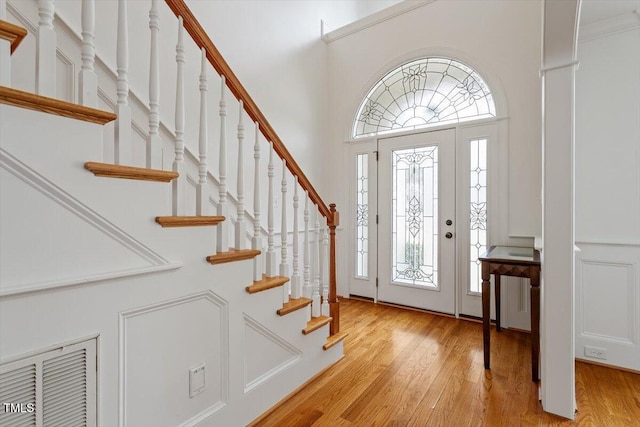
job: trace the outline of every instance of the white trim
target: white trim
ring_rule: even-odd
[[[640,28],[640,14],[636,13],[628,13],[607,19],[591,23],[580,27],[578,41],[581,43],[633,30]]]
[[[414,10],[420,7],[427,5],[437,0],[419,0],[417,1],[403,1],[375,13],[350,24],[344,26],[332,31],[325,32],[327,24],[321,20],[321,27],[322,31],[321,38],[327,44],[371,27],[383,22]]]
[[[546,66],[540,69],[540,77],[543,77],[544,74],[549,71],[556,70],[568,67],[576,66],[580,65],[578,60],[574,60],[569,62],[557,64],[552,66]]]
[[[87,284],[91,284],[108,280],[149,274],[166,271],[176,270],[182,267],[183,263],[169,263],[162,265],[123,270],[113,272],[103,273],[66,279],[41,282],[29,285],[0,290],[0,299],[9,296],[36,292],[56,288],[63,288],[78,285]]]

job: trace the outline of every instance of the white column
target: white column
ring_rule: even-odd
[[[226,80],[225,76],[221,76],[221,96],[219,104],[220,130],[219,159],[219,202],[217,211],[217,215],[222,216],[228,219],[221,222],[217,227],[217,244],[216,248],[218,253],[229,251],[229,227],[230,219],[228,213],[226,178],[227,169],[226,146],[226,101],[225,97],[226,87]]]
[[[303,288],[303,296],[307,298],[311,298],[312,296],[311,275],[310,268],[310,253],[309,230],[309,222],[310,218],[309,205],[309,197],[308,192],[305,192],[304,225],[305,223],[304,234],[303,259],[303,277],[304,281]]]
[[[314,204],[315,210],[315,217],[314,238],[312,256],[312,271],[313,277],[312,292],[312,317],[317,317],[321,315],[320,281],[319,261],[320,249],[321,249],[318,207]]]
[[[266,277],[272,277],[276,276],[276,260],[274,246],[274,174],[273,151],[273,143],[270,141],[270,148],[268,170],[268,210],[267,214],[268,216],[267,220],[268,234],[266,260]]]
[[[38,0],[38,7],[39,19],[36,50],[36,92],[41,95],[51,97],[56,97],[56,51],[57,39],[53,24],[55,9],[54,0]]]
[[[542,127],[543,148],[542,163],[542,242],[541,285],[542,289],[540,334],[541,340],[541,375],[542,405],[545,411],[571,419],[575,416],[575,380],[574,257],[575,234],[574,227],[574,90],[579,9],[580,0],[555,1],[545,0],[543,14]]]
[[[329,316],[329,305],[328,301],[329,297],[328,268],[327,264],[328,256],[328,246],[329,244],[327,228],[322,226],[321,233],[322,237],[321,242],[319,263],[320,265],[320,283],[322,299],[321,310],[321,314],[324,316]]]
[[[292,261],[293,269],[291,279],[291,297],[295,299],[302,297],[302,289],[299,272],[299,233],[298,214],[299,202],[298,189],[299,185],[296,177],[296,181],[294,185],[293,208],[293,243],[292,252],[293,252]]]
[[[83,0],[82,5],[82,32],[81,55],[82,63],[79,75],[79,103],[83,105],[95,108],[97,107],[97,76],[94,69],[95,57],[95,0]]]
[[[199,177],[198,184],[196,188],[196,215],[201,216],[207,215],[209,194],[207,184],[207,156],[208,136],[207,113],[207,92],[208,88],[207,81],[207,68],[206,50],[202,47],[201,54],[201,73],[199,79],[200,83],[199,87],[201,96],[200,99],[200,116],[199,139],[199,158],[198,173]]]
[[[237,181],[237,219],[235,231],[235,248],[239,250],[246,249],[246,229],[245,218],[244,195],[244,159],[243,148],[244,134],[243,113],[244,115],[243,101],[239,100],[239,120],[237,129],[238,147]]]
[[[186,172],[184,162],[184,126],[185,122],[184,97],[184,78],[183,69],[185,61],[185,52],[183,42],[183,22],[182,17],[179,17],[178,24],[178,41],[176,47],[177,80],[176,87],[175,128],[176,139],[175,140],[175,156],[172,170],[180,174],[180,176],[172,181],[172,214],[175,216],[181,216],[185,215],[186,206],[185,199],[185,194]]]
[[[159,58],[159,42],[158,38],[160,17],[159,19],[159,4],[160,0],[152,0],[152,5],[149,14],[150,44],[149,96],[149,104],[150,108],[149,121],[149,135],[146,150],[146,168],[162,169],[162,144],[159,133],[159,124],[160,120],[159,115],[160,81],[159,75],[160,71]]]
[[[10,43],[8,40],[0,39],[0,85],[10,87],[11,85],[11,60]],[[6,0],[0,0],[0,20],[6,20]]]
[[[117,165],[130,163],[132,154],[131,147],[131,109],[128,100],[129,93],[128,76],[128,41],[127,18],[127,4],[126,0],[118,0],[117,50],[117,99],[116,112],[117,118],[115,124],[115,146],[114,161]]]
[[[289,277],[288,252],[288,240],[287,219],[286,212],[287,208],[286,203],[287,183],[286,176],[286,160],[282,159],[282,169],[281,192],[282,193],[281,206],[281,260],[279,274],[282,277]],[[290,286],[290,282],[288,282],[283,285],[283,302],[289,302]]]
[[[262,250],[262,237],[260,221],[260,155],[259,132],[259,123],[255,121],[254,159],[255,164],[254,169],[254,230],[252,242],[252,249],[257,250]],[[264,271],[264,256],[262,253],[254,258],[254,281],[258,281],[262,279],[262,275]]]

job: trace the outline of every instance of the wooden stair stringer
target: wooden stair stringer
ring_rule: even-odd
[[[0,20],[0,39],[6,40],[10,42],[10,53],[13,54],[14,52],[26,36],[28,33],[26,29],[22,27],[9,22],[8,21]]]
[[[178,177],[179,175],[177,172],[143,168],[137,167],[117,165],[95,162],[86,162],[84,167],[99,177],[103,177],[149,181],[160,182],[169,182]]]
[[[223,216],[156,216],[155,221],[163,227],[180,227],[203,226],[214,226],[227,219]]]
[[[213,265],[231,262],[253,259],[262,252],[259,250],[249,249],[237,250],[230,248],[229,252],[220,252],[214,255],[207,256],[206,260]]]
[[[323,327],[331,322],[332,318],[328,316],[320,316],[316,317],[312,317],[310,321],[308,321],[306,327],[302,331],[303,335],[307,335]]]
[[[278,315],[283,316],[290,313],[303,308],[311,304],[312,300],[308,298],[302,297],[296,299],[290,298],[288,302],[283,304],[283,307],[276,311]]]
[[[4,86],[0,86],[0,103],[8,105],[42,112],[92,123],[103,125],[115,120],[118,117],[113,113],[71,103],[57,99],[31,93],[11,88]]]

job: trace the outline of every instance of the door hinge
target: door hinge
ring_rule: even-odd
[[[379,222],[379,216],[380,215],[376,214],[376,224],[380,223]]]
[[[379,280],[376,276],[376,282],[375,280],[376,285],[376,289],[377,288],[379,284]]]
[[[376,157],[376,161],[379,161],[379,151],[374,151]]]

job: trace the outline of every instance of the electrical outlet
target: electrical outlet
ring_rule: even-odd
[[[599,348],[595,347],[585,346],[584,348],[584,352],[585,356],[592,358],[607,360],[607,350],[603,348]]]
[[[205,390],[205,365],[204,363],[189,370],[189,393],[190,399],[197,395],[201,393]]]

